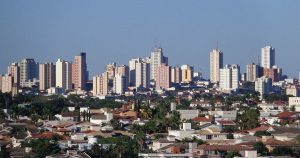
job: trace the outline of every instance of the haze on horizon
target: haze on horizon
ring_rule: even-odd
[[[170,0],[162,0],[143,1],[139,0],[125,1],[81,1],[77,0],[49,1],[30,0],[22,1],[1,0],[0,5],[0,74],[6,73],[7,67],[11,62],[18,62],[23,58],[30,57],[41,63],[48,61],[54,62],[59,58],[72,61],[74,56],[82,51],[87,52],[87,61],[90,77],[103,71],[106,64],[114,61],[118,64],[128,64],[128,60],[132,58],[150,56],[151,49],[156,43],[160,43],[164,51],[165,56],[169,57],[170,65],[185,64],[193,65],[196,71],[202,71],[205,77],[209,77],[209,52],[216,47],[218,40],[218,46],[224,53],[224,64],[240,64],[241,72],[245,72],[245,65],[251,62],[257,62],[262,46],[271,45],[276,49],[276,65],[283,68],[283,72],[291,77],[298,77],[299,68],[298,63],[300,56],[298,48],[300,41],[300,1],[268,0],[257,0],[247,1],[233,0],[229,1],[215,0],[206,1],[192,0],[188,1]]]

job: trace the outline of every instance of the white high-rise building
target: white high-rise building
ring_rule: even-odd
[[[59,59],[58,60],[56,63],[56,87],[62,88],[66,90],[71,90],[72,88],[72,63]]]
[[[223,66],[223,52],[221,52],[221,51],[217,49],[213,49],[211,53],[210,51],[210,81],[215,83],[220,81],[220,70]]]
[[[142,59],[140,58],[135,58],[137,59],[133,59],[129,60],[129,85],[131,86],[135,86],[135,85],[136,80],[135,82],[136,75],[136,71],[135,73],[136,69],[135,71],[136,67],[136,63],[138,63],[142,61]]]
[[[233,90],[239,88],[240,76],[240,67],[237,65],[226,65],[221,69],[220,70],[220,88],[224,90]]]
[[[124,94],[126,91],[128,87],[127,82],[127,77],[124,76],[120,74],[116,74],[114,78],[114,84],[113,82],[114,88],[114,93],[119,94]]]
[[[150,75],[151,79],[156,80],[157,74],[157,70],[158,66],[164,63],[164,64],[168,65],[168,58],[163,55],[163,49],[161,48],[154,48],[151,53],[151,73]]]
[[[275,48],[274,48],[271,46],[267,46],[261,49],[261,66],[264,68],[270,68],[268,69],[272,68],[275,64]]]
[[[138,87],[149,88],[150,86],[150,65],[149,63],[141,62],[140,63],[136,63],[136,82],[135,86]]]
[[[258,78],[256,79],[255,84],[255,91],[259,92],[260,94],[260,99],[263,99],[263,95],[266,94],[268,94],[272,89],[272,79],[270,78],[268,78],[264,76],[260,78]]]

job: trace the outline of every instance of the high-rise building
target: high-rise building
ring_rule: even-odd
[[[12,91],[13,83],[14,81],[12,76],[8,74],[7,74],[3,76],[0,76],[1,80],[1,85],[0,89],[1,88],[0,90],[3,92],[1,93],[8,93]]]
[[[233,64],[235,65],[231,65],[232,77],[231,76],[232,81],[231,81],[232,83],[232,87],[230,88],[234,89],[238,89],[239,87],[239,83],[241,79],[240,78],[240,69],[239,65]]]
[[[40,64],[39,67],[39,89],[42,90],[47,90],[48,88],[55,87],[56,85],[56,80],[55,82],[56,76],[55,66],[54,64],[50,62],[51,63]]]
[[[168,89],[170,86],[171,76],[170,78],[171,74],[171,70],[169,65],[168,67],[166,64],[162,64],[158,66],[157,70],[157,74],[156,77],[157,75],[156,85],[156,89]]]
[[[157,69],[159,65],[165,63],[167,66],[168,64],[168,58],[163,55],[163,49],[161,48],[154,48],[151,53],[151,73],[150,75],[151,79],[155,80],[157,79],[156,77],[157,73]]]
[[[106,65],[105,70],[108,74],[108,78],[109,80],[113,80],[116,72],[116,64],[114,61],[113,63]]]
[[[233,90],[239,88],[240,76],[240,67],[237,65],[226,65],[221,69],[220,70],[220,88],[224,90]]]
[[[109,91],[108,80],[108,72],[105,72],[100,75],[96,76],[93,77],[93,91],[92,91],[94,96],[101,95],[107,95]]]
[[[74,89],[78,89],[85,90],[86,88],[85,86],[88,79],[87,65],[86,60],[86,54],[85,52],[81,52],[80,54],[75,56],[74,59],[74,63],[72,65],[72,82],[74,86]]]
[[[271,92],[272,88],[272,82],[271,78],[269,78],[264,76],[260,78],[258,78],[256,79],[255,84],[255,91],[259,92],[260,94],[260,99],[263,99],[264,94],[269,94]]]
[[[279,76],[278,73],[278,69],[276,68],[264,68],[263,70],[264,74],[263,72],[264,76],[265,76],[272,79],[272,82],[278,82],[279,80],[278,81]]]
[[[260,74],[260,68],[261,70],[260,66],[254,63],[250,63],[252,64],[248,64],[246,67],[247,77],[247,81],[252,82],[254,82],[257,78],[261,77]]]
[[[149,88],[150,86],[150,64],[145,62],[138,62],[140,63],[136,63],[136,70],[135,68],[136,74],[136,80],[135,78],[136,83],[135,86],[138,87]]]
[[[114,80],[114,93],[119,94],[124,94],[126,91],[128,87],[127,77],[124,76],[120,74],[116,74]]]
[[[174,83],[181,83],[182,79],[182,71],[180,67],[178,66],[176,66],[172,68],[171,71],[171,82]]]
[[[272,68],[275,64],[275,48],[274,48],[271,46],[267,46],[261,49],[261,66],[264,68]]]
[[[59,59],[58,60],[56,63],[56,87],[62,88],[66,90],[72,90],[72,63]]]
[[[216,83],[220,81],[220,70],[223,66],[223,52],[221,52],[221,51],[217,49],[213,49],[211,53],[210,51],[210,81]]]
[[[38,79],[39,75],[38,76],[39,69],[38,71],[39,67],[38,63],[33,60],[35,59],[24,58],[26,59],[21,60],[20,64],[19,62],[20,70],[20,82],[22,86],[24,83],[34,79]]]
[[[194,69],[192,66],[188,65],[182,65],[181,68],[182,71],[181,72],[182,82],[187,83],[189,83],[193,81],[193,77]]]
[[[19,85],[20,83],[20,66],[19,68],[18,63],[12,63],[12,64],[8,66],[8,69],[7,74],[11,75],[13,77],[14,81],[15,84]]]
[[[121,65],[117,67],[116,70],[116,74],[122,75],[123,76],[127,78],[129,78],[129,67],[126,65]]]
[[[136,72],[135,68],[136,70],[136,63],[138,63],[142,62],[142,59],[140,58],[135,58],[137,59],[133,59],[129,60],[129,85],[131,86],[135,86],[135,84],[136,80],[135,82],[136,75],[135,70]]]

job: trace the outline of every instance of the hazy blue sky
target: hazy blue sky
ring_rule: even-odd
[[[169,59],[171,65],[188,63],[194,66],[196,70],[203,72],[207,78],[209,70],[209,53],[219,42],[219,47],[224,53],[224,64],[240,64],[242,72],[245,72],[245,64],[256,61],[262,46],[271,45],[276,48],[276,64],[284,69],[284,73],[293,76],[298,77],[300,53],[299,49],[300,39],[300,0],[294,0],[175,0],[108,0],[104,1],[96,0],[83,1],[75,0],[50,0],[46,1],[36,0],[0,0],[0,73],[5,73],[9,63],[14,62],[26,57],[35,58],[38,62],[55,61],[59,58],[67,60],[73,60],[73,56],[77,54],[82,50],[87,52],[88,69],[92,75],[103,71],[105,64],[115,61],[119,64],[128,64],[128,60],[132,58],[149,56],[155,42],[160,43]]]

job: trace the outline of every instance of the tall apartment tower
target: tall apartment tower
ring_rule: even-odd
[[[121,65],[117,67],[116,70],[116,74],[119,74],[127,78],[129,78],[129,67],[126,65]]]
[[[182,71],[180,67],[178,66],[176,66],[172,68],[171,71],[171,82],[174,83],[181,83],[182,79]]]
[[[56,76],[55,65],[53,63],[49,62],[50,63],[40,64],[39,67],[39,89],[42,90],[46,90],[52,87],[55,87],[56,85]]]
[[[252,64],[247,64],[246,66],[246,70],[247,76],[246,74],[247,80],[247,81],[252,82],[253,82],[258,78],[260,77],[260,73],[261,69],[260,71],[260,66],[254,63],[250,63]]]
[[[162,64],[158,66],[157,72],[156,89],[166,89],[170,88],[171,78],[171,70],[170,66],[167,66],[166,64]]]
[[[145,62],[138,62],[140,63],[136,63],[136,70],[135,68],[136,73],[136,77],[135,82],[136,80],[135,86],[138,87],[149,88],[150,86],[150,64]]]
[[[150,75],[151,79],[156,80],[157,78],[157,70],[158,66],[164,63],[164,64],[168,65],[168,58],[163,55],[163,49],[161,48],[154,48],[151,53],[151,73]]]
[[[56,63],[56,87],[62,88],[66,90],[72,90],[72,63],[59,59],[58,60]]]
[[[274,48],[271,46],[267,46],[261,49],[261,66],[264,68],[270,68],[268,69],[272,68],[275,64],[275,48]]]
[[[33,78],[38,79],[39,75],[38,76],[39,69],[38,71],[39,67],[38,63],[33,60],[35,59],[24,58],[26,59],[21,60],[20,64],[19,62],[20,70],[20,83],[28,82],[29,81],[35,79]]]
[[[79,89],[84,90],[86,89],[85,84],[86,86],[86,81],[88,80],[88,76],[86,60],[86,54],[85,52],[81,52],[80,54],[75,56],[74,58],[74,62],[72,66],[72,82],[74,86],[74,89]]]
[[[220,70],[220,88],[224,90],[230,90],[237,89],[239,87],[240,77],[240,67],[237,65],[226,65],[221,69]]]
[[[192,66],[188,65],[182,65],[181,68],[181,72],[182,82],[187,83],[191,82],[193,81],[193,77],[194,69]]]
[[[116,64],[114,61],[113,63],[107,64],[105,68],[105,71],[108,72],[108,76],[109,80],[113,80],[116,72]]]
[[[213,49],[210,53],[210,81],[216,83],[220,81],[220,69],[223,68],[223,52],[221,52],[221,51],[217,49]]]
[[[136,63],[138,63],[142,62],[142,59],[140,58],[135,58],[137,59],[133,59],[129,60],[129,85],[131,86],[135,86],[136,80],[135,82],[136,76]]]
[[[128,87],[127,77],[124,76],[120,74],[116,74],[115,76],[113,86],[114,84],[113,88],[114,86],[113,90],[114,88],[114,93],[119,94],[124,94],[126,91]]]
[[[108,72],[105,72],[97,76],[94,76],[93,79],[93,90],[92,92],[94,96],[101,95],[107,95],[109,91],[108,80],[109,80],[108,77]]]
[[[11,75],[13,77],[14,83],[14,84],[19,85],[20,83],[20,66],[19,68],[18,63],[12,63],[12,64],[8,66],[7,74]]]

